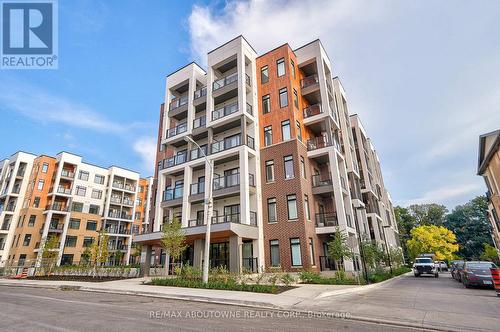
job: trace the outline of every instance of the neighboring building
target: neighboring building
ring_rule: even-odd
[[[97,237],[98,232],[103,229],[109,236],[108,248],[110,252],[108,264],[121,264],[129,261],[132,235],[135,224],[139,232],[144,221],[143,206],[138,204],[140,199],[144,203],[146,191],[138,194],[139,174],[116,166],[105,168],[83,162],[81,157],[67,152],[62,152],[54,157],[42,155],[31,157],[23,177],[19,176],[16,181],[22,181],[21,194],[18,200],[19,212],[11,220],[10,234],[12,241],[6,244],[2,260],[10,265],[34,265],[40,262],[43,243],[50,236],[58,236],[58,264],[78,264],[82,259],[81,254]],[[136,210],[140,211],[140,215],[135,214]],[[148,184],[144,182],[144,190]],[[122,253],[119,257],[117,251]]]
[[[480,136],[479,141],[478,175],[480,175],[484,178],[488,191],[485,193],[489,201],[489,214],[488,216],[492,226],[492,233],[495,246],[500,256],[500,171],[500,130],[496,130],[496,131],[486,134]]]
[[[345,93],[338,78],[333,78],[332,65],[319,39],[293,51],[287,43],[259,57],[242,35],[208,53],[207,71],[192,63],[167,76],[165,103],[161,106],[155,179],[152,190],[157,196],[153,199],[149,233],[137,236],[135,240],[143,245],[144,260],[162,264],[169,259],[159,246],[162,224],[176,218],[180,220],[187,236],[188,247],[182,260],[200,269],[202,262],[205,234],[210,168],[206,167],[204,153],[214,166],[213,194],[214,198],[214,215],[212,219],[210,253],[212,266],[226,265],[235,273],[246,268],[255,271],[277,266],[289,271],[297,271],[301,269],[330,270],[344,266],[347,271],[358,271],[361,265],[359,243],[364,234],[369,239],[366,204],[375,204],[379,210],[369,213],[381,230],[372,239],[383,245],[398,246],[397,228],[389,196],[383,185],[379,162],[371,143],[369,163],[374,172],[361,174],[355,141],[356,133],[349,115]],[[327,257],[327,243],[338,228],[346,233],[355,258],[334,262]],[[359,185],[365,176],[375,177],[374,197],[364,199],[366,188]],[[382,233],[386,224],[393,232]]]

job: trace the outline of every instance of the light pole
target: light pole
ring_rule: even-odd
[[[388,258],[390,270],[391,274],[393,274],[392,264],[387,241],[385,229],[391,227],[388,225],[384,225],[386,226],[382,226],[383,228],[384,239],[386,247],[386,250]]]
[[[203,283],[208,283],[209,265],[209,256],[210,243],[211,227],[211,223],[213,204],[212,184],[214,171],[212,163],[207,157],[205,153],[201,147],[190,137],[186,136],[185,141],[193,143],[196,146],[203,156],[209,168],[208,191],[207,207],[206,226],[205,243],[203,269],[202,279]]]

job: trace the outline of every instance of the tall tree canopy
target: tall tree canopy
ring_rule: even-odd
[[[433,203],[429,204],[416,204],[408,206],[408,213],[414,218],[415,222],[415,226],[430,225],[443,226],[446,219],[446,215],[448,211],[446,207],[442,205]]]
[[[458,246],[456,243],[456,238],[453,232],[446,228],[441,226],[429,225],[422,225],[411,230],[411,239],[406,243],[411,254],[411,257],[414,258],[423,253],[434,253],[437,260],[449,259],[453,259],[453,254],[458,250]]]
[[[486,196],[478,196],[465,204],[456,206],[453,210],[447,217],[444,225],[455,233],[459,246],[458,255],[466,259],[479,259],[484,249],[484,244],[492,244],[491,233],[491,225],[487,218],[488,202]]]

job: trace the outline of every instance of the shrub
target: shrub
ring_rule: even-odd
[[[160,286],[171,286],[180,287],[197,288],[212,289],[225,290],[242,291],[262,293],[269,293],[276,294],[279,290],[278,286],[273,285],[244,284],[232,283],[226,283],[220,280],[209,280],[209,282],[205,284],[200,280],[189,280],[178,278],[153,278],[149,284]]]
[[[303,270],[299,272],[299,276],[300,280],[304,283],[309,283],[313,284],[320,283],[321,279],[322,279],[320,275],[318,273],[306,270]]]
[[[295,280],[293,276],[288,273],[281,275],[281,282],[287,286],[287,287],[291,285]]]

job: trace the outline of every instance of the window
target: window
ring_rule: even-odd
[[[76,186],[76,189],[75,194],[79,196],[85,196],[86,194],[86,187],[80,186]]]
[[[25,234],[25,236],[23,242],[23,246],[29,246],[31,239],[31,234]]]
[[[270,265],[274,267],[280,266],[280,258],[279,245],[279,241],[277,240],[271,240],[270,243]]]
[[[264,145],[267,146],[271,145],[273,140],[272,137],[272,126],[268,126],[264,128]]]
[[[76,247],[77,239],[77,237],[75,236],[68,236],[67,235],[66,240],[65,246],[68,247]]]
[[[309,238],[309,245],[310,263],[313,267],[315,264],[314,250],[314,246],[313,239],[311,238]]]
[[[261,84],[267,83],[269,80],[268,66],[265,66],[261,68]]]
[[[296,77],[296,71],[294,62],[291,58],[290,62],[292,75],[292,76],[295,80]]]
[[[270,96],[268,95],[266,95],[262,97],[262,104],[263,114],[271,113],[270,112]]]
[[[305,165],[305,161],[303,156],[300,156],[300,171],[301,175],[305,180],[306,178],[306,172]]]
[[[93,189],[92,192],[91,197],[95,199],[101,199],[102,197],[102,192],[101,190]]]
[[[43,181],[42,179],[38,181],[37,189],[39,190],[43,190],[44,184],[44,179]]]
[[[274,180],[274,160],[269,160],[265,162],[266,180],[266,182],[273,182]]]
[[[135,212],[135,218],[133,219],[138,220],[141,218],[141,212]]]
[[[310,212],[308,196],[306,195],[304,195],[304,204],[305,214],[306,220],[311,220],[310,216]]]
[[[277,76],[280,77],[285,75],[285,62],[284,58],[280,58],[282,59],[277,60]]]
[[[279,90],[279,103],[281,108],[288,106],[288,101],[287,88],[283,88]]]
[[[84,237],[83,243],[83,247],[90,247],[92,244],[94,240],[94,238],[92,237]]]
[[[49,164],[47,163],[43,163],[42,168],[42,173],[46,173],[48,172],[48,168]]]
[[[284,141],[289,140],[291,139],[290,122],[289,120],[286,120],[281,122],[282,140]]]
[[[89,213],[92,214],[99,214],[100,207],[98,206],[100,205],[95,205],[91,204],[89,207]]]
[[[28,223],[28,227],[34,227],[36,220],[36,215],[30,215]]]
[[[38,208],[40,203],[40,197],[35,197],[34,199],[33,206],[34,208]]]
[[[83,203],[77,202],[73,202],[72,205],[72,211],[77,212],[82,212],[83,210]]]
[[[274,198],[268,198],[267,201],[268,218],[268,222],[271,223],[277,222],[276,200],[276,198],[272,197]]]
[[[293,99],[294,105],[298,110],[299,106],[298,99],[298,94],[296,89],[293,89]]]
[[[290,179],[294,178],[294,177],[293,156],[289,155],[284,157],[284,165],[285,175],[285,179]]]
[[[97,221],[89,220],[88,220],[86,224],[86,230],[96,231],[95,230],[97,229]]]
[[[287,195],[287,202],[288,218],[289,220],[293,220],[298,218],[297,209],[297,204],[296,195]]]
[[[80,171],[79,174],[78,179],[85,181],[87,181],[89,177],[89,172],[84,171]]]
[[[69,228],[72,229],[79,229],[80,227],[80,219],[77,219],[71,218],[69,224]]]
[[[296,121],[296,129],[297,133],[296,134],[298,139],[302,142],[302,132],[301,128],[300,123],[299,121]]]
[[[292,266],[300,266],[302,265],[301,256],[300,239],[298,238],[292,238],[291,237],[290,242],[291,260]]]
[[[94,178],[94,183],[101,184],[103,184],[105,179],[105,176],[101,175],[97,175],[97,173]]]

